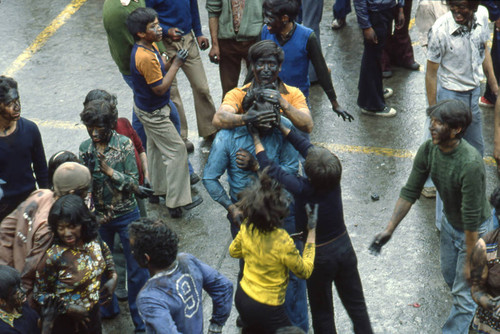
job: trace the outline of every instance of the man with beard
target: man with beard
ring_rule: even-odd
[[[453,302],[449,316],[442,328],[442,334],[469,334],[469,327],[477,305],[472,298],[468,282],[470,278],[470,259],[473,248],[480,237],[492,228],[491,210],[486,197],[486,183],[484,162],[479,152],[463,138],[464,134],[472,119],[471,110],[463,103],[456,100],[444,100],[427,109],[431,120],[430,131],[432,138],[421,145],[416,155],[411,173],[406,184],[401,191],[392,216],[385,230],[376,235],[370,249],[375,254],[379,253],[383,245],[389,241],[394,231],[409,211],[412,205],[419,197],[427,177],[430,176],[440,194],[443,201],[444,211],[441,222],[440,245],[441,268],[443,277],[451,291]]]

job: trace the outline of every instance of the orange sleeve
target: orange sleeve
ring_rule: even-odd
[[[288,102],[294,107],[298,109],[309,109],[307,103],[306,99],[302,92],[298,88],[286,85],[286,89],[288,90],[289,94],[283,95],[283,98]]]
[[[240,114],[244,113],[242,106],[242,102],[245,96],[246,96],[246,92],[242,90],[250,85],[249,83],[241,88],[235,88],[226,93],[222,103],[224,105],[228,105],[232,107],[237,110],[236,114]]]
[[[161,70],[161,66],[159,60],[155,54],[142,48],[138,48],[136,54],[135,61],[136,59],[136,67],[139,72],[144,78],[147,84],[150,85],[155,83],[163,79],[163,75]]]

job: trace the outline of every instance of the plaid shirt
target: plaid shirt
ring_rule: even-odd
[[[113,206],[113,219],[119,217],[132,211],[136,208],[137,204],[134,194],[134,190],[138,185],[139,176],[135,158],[134,147],[130,139],[113,131],[108,145],[104,151],[105,161],[114,171],[112,177],[110,177],[101,172],[97,155],[97,151],[91,139],[82,142],[79,149],[79,156],[84,165],[88,167],[93,177],[92,192],[96,211],[101,215],[107,213],[107,207]]]

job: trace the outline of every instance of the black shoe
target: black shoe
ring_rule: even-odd
[[[236,325],[238,328],[242,328],[243,326],[243,322],[240,316],[238,316],[236,320]]]
[[[190,141],[188,139],[184,139],[184,144],[185,142],[186,149],[188,153],[193,153],[194,151],[194,144]]]
[[[382,77],[385,78],[389,78],[393,76],[393,72],[390,70],[386,71],[383,71],[382,73]]]
[[[128,300],[128,291],[126,289],[122,288],[117,288],[115,292],[115,296],[116,295],[118,300],[120,301],[124,301]]]
[[[175,208],[168,208],[169,213],[172,219],[173,218],[181,218],[182,216],[182,209],[181,207],[177,207]]]
[[[203,199],[199,196],[197,195],[192,197],[192,203],[185,205],[183,208],[187,210],[190,210],[201,204],[203,201]]]
[[[156,195],[153,195],[149,197],[149,203],[154,204],[159,204],[160,200],[160,196]]]
[[[195,173],[193,172],[190,176],[190,185],[192,186],[199,182],[201,180],[199,176]]]

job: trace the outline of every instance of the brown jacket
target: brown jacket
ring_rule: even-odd
[[[36,270],[47,249],[51,246],[53,236],[48,224],[48,214],[55,200],[53,192],[47,189],[42,189],[32,192],[28,198],[22,203],[0,223],[0,263],[14,267],[21,273],[22,284],[27,294],[29,303],[32,304],[31,296],[36,276]]]

